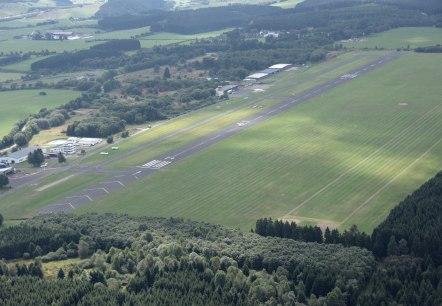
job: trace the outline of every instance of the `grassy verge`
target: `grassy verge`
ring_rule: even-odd
[[[63,184],[57,184],[41,191],[37,191],[42,187],[55,182],[72,174],[70,173],[58,173],[42,180],[38,185],[25,189],[20,189],[20,192],[13,193],[2,198],[0,204],[0,209],[5,219],[27,218],[33,216],[38,210],[63,198],[71,194],[81,190],[94,183],[107,177],[106,175],[93,174],[83,175],[77,175],[63,182]]]

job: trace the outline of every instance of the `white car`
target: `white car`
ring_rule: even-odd
[[[100,155],[109,155],[109,153],[107,152],[100,152]]]
[[[48,163],[45,163],[41,165],[40,168],[44,168],[48,166]]]

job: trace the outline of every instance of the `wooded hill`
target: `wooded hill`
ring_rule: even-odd
[[[34,257],[36,261],[31,268],[0,261],[0,305],[26,304],[25,301],[35,301],[33,305],[76,305],[174,305],[219,305],[228,304],[235,305],[280,304],[293,305],[296,301],[303,302],[318,300],[327,301],[335,299],[354,305],[360,290],[375,268],[374,258],[368,251],[357,248],[345,248],[340,245],[323,245],[276,238],[266,238],[221,226],[172,218],[168,219],[117,215],[54,215],[37,217],[18,226],[0,231],[0,258]],[[68,280],[34,279],[42,262],[77,256],[84,259],[76,268],[63,272]]]

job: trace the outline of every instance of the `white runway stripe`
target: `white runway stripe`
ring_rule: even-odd
[[[147,163],[141,166],[138,167],[140,168],[155,169],[159,169],[171,163],[171,161],[154,160],[152,161]]]

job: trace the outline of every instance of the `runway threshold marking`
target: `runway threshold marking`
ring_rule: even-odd
[[[95,188],[91,189],[86,189],[87,191],[102,190],[106,193],[109,194],[109,191],[105,188]]]
[[[104,184],[117,183],[124,187],[126,186],[120,181],[110,181],[108,182],[103,182],[100,184]]]
[[[171,161],[161,160],[153,160],[141,166],[137,166],[140,168],[149,169],[159,169],[171,163]],[[137,172],[136,174],[138,174]]]
[[[75,198],[80,198],[85,197],[92,202],[93,202],[92,198],[88,195],[81,195],[79,196],[74,196],[66,197],[66,199]]]

